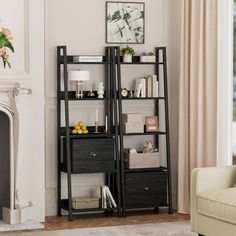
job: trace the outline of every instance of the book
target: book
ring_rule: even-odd
[[[106,191],[109,201],[111,201],[113,207],[117,207],[117,205],[111,193],[109,188],[106,186],[105,190],[106,188]]]
[[[159,83],[157,80],[155,83],[155,89],[156,93],[155,91],[155,97],[159,97]]]
[[[101,189],[101,206],[103,209],[117,207],[117,205],[111,193],[109,188],[107,187],[109,186],[103,185],[102,185],[100,189]]]
[[[102,185],[101,188],[101,201],[102,205],[101,203],[102,207],[103,208],[107,208],[107,198],[105,190],[105,185]]]
[[[141,95],[142,83],[140,78],[137,78],[135,82],[135,83],[134,97],[140,97]]]
[[[105,187],[105,192],[107,199],[107,207],[109,208],[113,208],[112,202],[110,197],[108,193],[109,188],[107,187]]]
[[[103,60],[103,56],[73,56],[73,62],[102,62]]]
[[[146,97],[152,97],[152,92],[153,94],[152,87],[153,87],[152,84],[152,76],[148,76],[146,79]]]
[[[152,75],[152,96],[154,97],[158,97],[157,91],[156,87],[157,85],[156,81],[157,83],[157,75]]]
[[[145,78],[141,78],[141,86],[142,84],[141,89],[141,97],[144,97],[142,98],[146,97],[146,79]]]

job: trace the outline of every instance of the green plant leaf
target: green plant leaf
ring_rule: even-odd
[[[135,53],[134,49],[131,47],[130,47],[127,45],[126,47],[121,49],[121,54],[124,55],[125,54],[129,54],[134,55]]]
[[[14,48],[10,41],[8,39],[4,46],[8,48],[14,53]]]
[[[0,33],[0,48],[2,48],[5,44],[7,40],[6,36],[1,32]]]
[[[148,56],[155,56],[155,53],[153,52],[148,52]]]

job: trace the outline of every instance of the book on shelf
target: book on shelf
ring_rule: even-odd
[[[139,78],[135,80],[135,86],[134,93],[134,97],[140,97],[141,93],[142,84]]]
[[[152,80],[152,76],[148,76],[146,79],[146,96],[148,97],[152,97],[153,95],[153,91],[152,90],[153,86],[152,82],[153,82]]]
[[[147,77],[146,80],[146,97],[158,97],[158,89],[159,85],[158,87],[157,75],[151,75]]]
[[[146,79],[145,78],[141,78],[141,85],[142,83],[141,92],[141,97],[145,98],[146,96]]]
[[[103,60],[103,56],[73,56],[73,62],[102,62]]]
[[[154,97],[158,97],[159,95],[158,91],[159,89],[159,82],[157,80],[157,75],[152,75],[152,96]]]
[[[107,197],[111,203],[112,207],[116,208],[117,206],[117,205],[111,193],[109,188],[106,186],[105,190],[106,190]]]
[[[102,208],[106,209],[107,208],[116,208],[117,206],[117,205],[111,193],[109,188],[107,187],[109,186],[103,185],[101,187],[101,204]]]
[[[138,78],[135,80],[134,97],[139,97],[146,98],[158,97],[159,95],[159,83],[157,79],[157,75],[153,74],[155,75],[151,75],[145,78]]]

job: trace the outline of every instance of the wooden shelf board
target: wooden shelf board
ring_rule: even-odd
[[[155,209],[155,207],[165,208],[169,206],[169,205],[167,202],[166,204],[162,204],[155,206],[147,206],[149,207],[144,206],[140,207],[141,206],[133,207],[127,207],[126,205],[126,210],[130,212],[133,211],[131,212],[135,212],[138,211],[136,212],[144,211],[148,212],[149,211]]]
[[[166,172],[167,170],[167,168],[165,167],[157,167],[153,168],[142,168],[128,169],[124,169],[125,174],[126,173],[141,172],[154,172],[152,171],[158,172],[162,172],[162,171]]]
[[[111,138],[115,136],[115,134],[114,132],[110,133],[104,133],[105,127],[103,126],[98,126],[98,131],[101,133],[94,133],[95,129],[95,127],[93,126],[87,126],[87,128],[89,132],[88,134],[72,134],[72,129],[73,131],[74,127],[69,127],[70,131],[70,138],[74,139],[87,138],[97,138],[101,137],[106,138]],[[66,137],[66,127],[61,127],[60,129],[60,133],[61,137]]]
[[[123,136],[136,136],[141,135],[139,136],[144,135],[166,135],[166,132],[163,132],[160,131],[156,132],[152,132],[138,133],[133,133],[125,134],[124,132]]]
[[[126,98],[123,97],[122,100],[163,100],[167,98],[164,97],[140,97]]]
[[[75,91],[68,91],[68,100],[77,101],[86,101],[93,100],[91,101],[98,100],[104,101],[105,100],[105,96],[104,98],[92,97],[86,97],[85,95],[88,94],[89,91],[84,91],[84,96],[83,98],[76,98],[75,95]],[[64,91],[60,91],[59,95],[59,99],[61,100],[65,100],[65,93]],[[96,91],[92,91],[95,93],[96,93]]]
[[[87,170],[83,172],[81,171],[82,172],[78,172],[74,173],[76,172],[72,172],[70,173],[74,175],[81,174],[94,174],[98,173],[96,174],[101,173],[117,173],[117,170],[115,169],[111,169],[113,170],[105,171],[97,171]],[[67,173],[67,171],[62,168],[61,167],[61,172]]]
[[[117,208],[94,208],[78,209],[72,209],[72,213],[86,212],[99,211],[107,211],[112,210],[116,210],[119,208],[115,207]],[[62,204],[62,209],[67,210],[65,211],[69,211],[68,206],[68,199],[63,199],[61,200]]]
[[[101,133],[97,134],[70,134],[70,138],[76,139],[87,138],[92,138],[105,137],[110,138],[116,135],[114,134],[106,134]],[[66,135],[64,134],[62,134],[61,137],[66,137]]]
[[[123,58],[121,55],[120,60],[120,64],[129,65],[160,65],[164,64],[163,62],[159,62],[155,61],[156,62],[140,62],[140,56],[133,56],[132,58],[132,62],[123,62]]]
[[[157,64],[162,65],[163,63],[162,62],[156,63],[158,62],[120,62],[120,64],[127,65],[159,65]]]
[[[106,59],[105,55],[104,57],[103,55],[103,61],[101,62],[91,62],[93,61],[89,62],[75,62],[73,61],[73,57],[76,57],[80,55],[67,55],[67,64],[89,64],[93,65],[94,63],[94,65],[98,64],[96,65],[102,64],[100,65],[107,64],[111,64],[111,62],[107,62]],[[64,59],[63,56],[60,56],[59,62],[61,63],[59,64],[63,64],[64,63],[63,60]]]

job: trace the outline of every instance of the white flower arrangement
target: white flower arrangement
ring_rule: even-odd
[[[13,41],[13,38],[10,30],[7,28],[2,27],[1,29],[0,27],[0,57],[2,58],[4,67],[5,69],[7,64],[10,69],[11,67],[9,60],[9,54],[7,53],[7,49],[11,49],[9,50],[14,53],[14,48],[11,42],[12,39]]]

